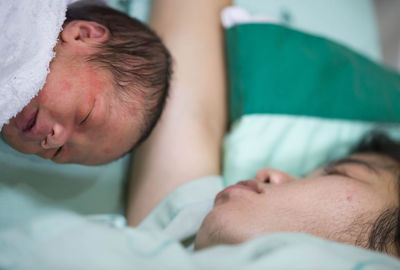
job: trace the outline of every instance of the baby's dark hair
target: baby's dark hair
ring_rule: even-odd
[[[366,248],[382,252],[390,253],[390,249],[394,248],[396,254],[392,254],[400,257],[400,179],[400,143],[393,140],[384,133],[379,131],[372,131],[365,136],[351,151],[352,154],[361,153],[373,153],[388,157],[397,162],[399,166],[393,170],[397,172],[397,182],[398,202],[397,206],[395,207],[384,210],[374,222],[370,231]]]
[[[165,104],[168,93],[172,70],[171,65],[171,56],[159,37],[154,32],[141,22],[123,13],[113,9],[98,1],[79,1],[68,6],[64,26],[75,20],[93,21],[107,27],[110,33],[110,39],[105,43],[98,47],[98,51],[89,57],[88,60],[109,71],[113,76],[115,88],[123,105],[134,106],[136,114],[141,116],[140,131],[141,135],[139,139],[135,142],[134,147],[144,141],[149,135],[160,117]]]

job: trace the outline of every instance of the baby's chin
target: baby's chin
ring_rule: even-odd
[[[2,130],[1,131],[1,137],[8,146],[21,153],[26,154],[35,154],[35,151],[33,145],[29,145],[28,142],[25,142],[18,139],[18,135],[17,134],[13,136],[11,130],[10,126],[3,126]]]
[[[99,166],[107,164],[116,161],[126,155],[121,153],[119,156],[117,152],[113,155],[93,155],[90,157],[86,157],[84,158],[79,156],[75,156],[71,157],[71,159],[67,161],[59,160],[55,159],[54,161],[57,163],[67,163],[84,165],[89,166]]]

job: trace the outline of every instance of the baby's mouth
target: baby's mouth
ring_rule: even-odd
[[[30,120],[26,123],[22,130],[24,133],[27,132],[31,131],[35,125],[37,120],[38,112],[40,110],[37,110]]]

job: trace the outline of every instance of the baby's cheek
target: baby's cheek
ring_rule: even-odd
[[[103,154],[111,154],[113,152],[113,148],[109,147],[104,147],[102,150]]]
[[[103,92],[107,89],[113,88],[112,87],[112,80],[111,80],[102,72],[89,66],[85,68],[76,76],[79,76],[81,85],[86,85],[91,88],[89,92],[94,95],[97,95]]]
[[[128,151],[127,143],[128,141],[128,145],[131,141],[129,135],[124,133],[124,129],[120,126],[124,123],[119,123],[119,119],[118,122],[112,122],[107,124],[107,131],[105,132],[109,133],[103,138],[104,142],[103,144],[102,142],[103,147],[101,149],[102,153],[107,155],[114,154],[121,155]]]
[[[39,103],[42,104],[47,103],[48,99],[48,96],[47,91],[41,90],[43,91],[39,92],[38,99],[39,97]]]
[[[63,80],[62,82],[61,80],[60,87],[61,92],[68,92],[70,91],[72,87],[72,83],[69,82],[65,80]]]
[[[65,104],[68,100],[66,91],[60,90],[63,88],[61,87],[54,87],[53,88],[51,84],[46,84],[44,88],[40,91],[37,97],[38,106],[41,108],[46,108],[51,110],[52,111],[58,109],[60,104]]]

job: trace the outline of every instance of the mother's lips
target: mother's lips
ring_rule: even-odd
[[[264,190],[257,181],[253,180],[244,180],[246,181],[241,181],[236,184],[236,185],[243,186],[258,193],[263,193],[264,191]]]
[[[234,185],[229,186],[224,189],[217,194],[215,200],[217,201],[219,198],[224,197],[231,192],[231,190],[239,189],[246,190],[257,193],[264,193],[264,189],[261,184],[254,180],[248,180],[244,181],[241,181],[237,183]]]

